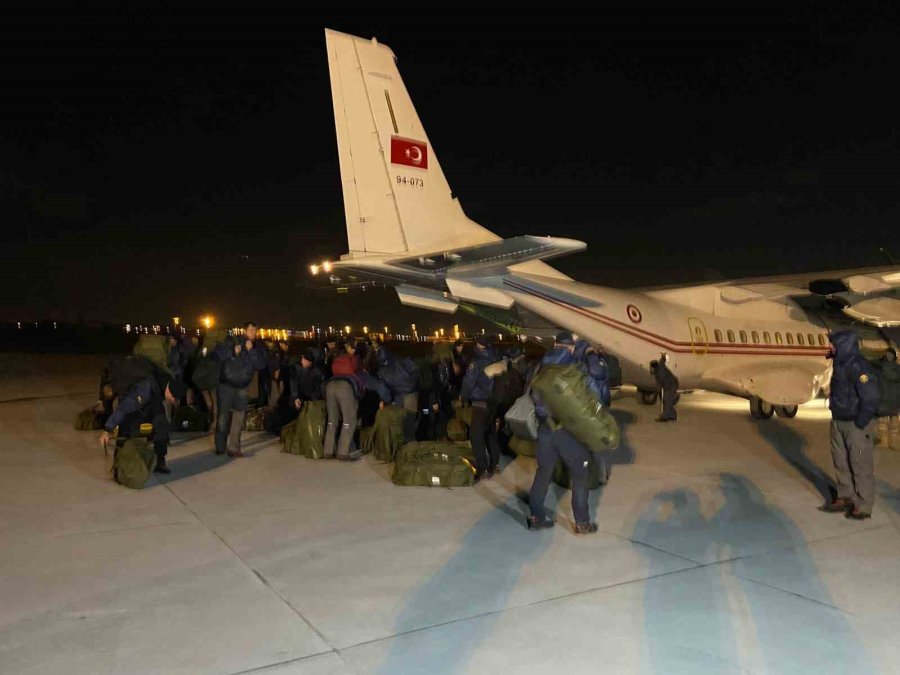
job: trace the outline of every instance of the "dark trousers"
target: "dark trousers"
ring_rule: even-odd
[[[265,407],[269,405],[271,394],[271,385],[272,383],[271,376],[268,369],[258,371],[257,375],[258,379],[258,396],[257,401],[258,407]]]
[[[677,388],[672,387],[662,389],[662,414],[660,418],[670,420],[677,420],[677,414],[675,406],[678,396]]]
[[[587,468],[591,453],[571,434],[563,428],[553,431],[543,422],[539,429],[536,448],[537,470],[529,495],[529,504],[532,515],[539,521],[545,518],[544,502],[557,461],[561,459],[565,463],[572,481],[572,508],[576,523],[590,523],[588,504]]]
[[[248,388],[239,389],[224,383],[220,383],[216,391],[217,399],[217,418],[216,423],[215,446],[217,452],[222,453],[228,451],[229,436],[232,436],[232,445],[234,450],[240,450],[240,437],[248,404]]]
[[[476,401],[472,406],[472,421],[470,429],[470,437],[477,470],[481,472],[499,466],[500,451],[497,437],[497,433],[493,415],[486,405],[480,405]]]

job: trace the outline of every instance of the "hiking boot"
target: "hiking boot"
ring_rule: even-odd
[[[535,516],[530,516],[526,518],[526,523],[529,530],[533,530],[548,529],[554,527],[555,523],[553,520],[546,516],[539,522]]]
[[[576,535],[597,533],[598,529],[598,524],[589,522],[587,523],[576,523],[574,528],[574,532]]]
[[[848,498],[836,498],[831,502],[819,507],[819,510],[828,513],[843,513],[849,511],[854,506],[852,500]]]
[[[167,465],[164,459],[159,459],[154,469],[154,473],[167,474],[171,474],[171,469]]]

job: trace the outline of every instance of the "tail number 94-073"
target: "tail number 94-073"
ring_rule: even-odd
[[[396,175],[396,182],[401,185],[404,185],[416,188],[424,188],[424,180],[420,178],[408,178],[405,176]]]

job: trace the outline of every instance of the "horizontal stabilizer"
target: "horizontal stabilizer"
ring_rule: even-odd
[[[452,299],[445,297],[444,293],[421,287],[406,285],[401,285],[396,287],[398,297],[403,305],[415,307],[445,313],[455,313],[458,307],[458,302]]]

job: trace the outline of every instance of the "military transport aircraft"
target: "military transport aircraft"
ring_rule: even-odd
[[[468,218],[452,192],[387,45],[326,29],[326,40],[349,249],[339,260],[314,264],[310,270],[342,289],[380,285],[394,287],[402,304],[448,313],[473,306],[489,307],[489,315],[503,312],[504,321],[547,335],[562,327],[598,344],[619,359],[624,381],[636,385],[645,403],[653,402],[655,385],[647,365],[664,353],[683,388],[705,389],[748,398],[754,418],[794,417],[798,405],[816,397],[829,382],[828,331],[852,323],[863,335],[863,346],[873,350],[887,347],[889,327],[900,325],[900,266],[740,280],[634,291],[578,283],[543,261],[586,249],[585,243],[571,239],[524,235],[503,240]]]

